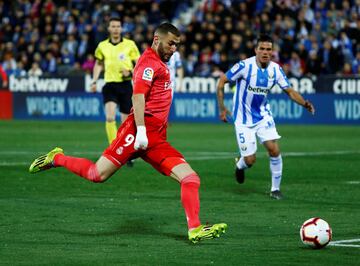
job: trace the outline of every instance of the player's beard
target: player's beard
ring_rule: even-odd
[[[171,56],[172,56],[172,52],[171,54],[165,52],[165,50],[162,43],[160,41],[158,48],[158,53],[160,57],[163,62],[167,62],[169,61]]]

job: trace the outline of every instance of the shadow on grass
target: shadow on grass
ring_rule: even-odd
[[[127,220],[123,222],[123,223],[112,230],[97,230],[92,228],[87,231],[79,231],[74,228],[73,230],[69,229],[62,229],[52,230],[52,232],[56,232],[62,234],[67,234],[76,236],[87,237],[110,237],[128,235],[136,235],[157,236],[162,235],[168,238],[187,243],[188,241],[186,234],[180,234],[164,232],[159,230],[154,224],[146,222],[142,219],[133,219],[131,220]]]

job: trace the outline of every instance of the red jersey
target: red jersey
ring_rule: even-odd
[[[147,48],[138,61],[134,69],[133,78],[133,94],[144,94],[145,98],[145,112],[152,115],[165,123],[167,122],[170,110],[172,95],[170,76],[170,72],[166,65],[160,58],[152,48]]]

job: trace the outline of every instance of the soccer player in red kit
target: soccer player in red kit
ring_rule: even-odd
[[[185,160],[183,156],[167,142],[166,137],[167,122],[170,109],[172,93],[169,69],[167,68],[166,63],[175,51],[180,41],[180,31],[170,23],[163,23],[155,30],[152,46],[145,51],[139,59],[133,72],[133,110],[118,130],[116,138],[95,164],[88,159],[66,156],[61,148],[55,148],[47,154],[39,157],[30,165],[29,172],[34,173],[54,167],[63,167],[84,178],[93,182],[103,182],[107,179],[129,160],[140,157],[161,173],[173,178],[181,184],[181,201],[185,210],[188,226],[188,236],[190,241],[195,243],[201,240],[217,237],[226,230],[227,225],[223,223],[211,225],[201,225],[199,217],[200,204],[198,191],[200,184],[200,178]]]

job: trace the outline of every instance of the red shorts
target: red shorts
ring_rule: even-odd
[[[122,124],[118,130],[116,139],[111,144],[103,153],[103,156],[111,161],[120,168],[123,165],[129,160],[140,157],[151,165],[162,174],[169,176],[173,167],[181,163],[185,163],[184,156],[169,144],[166,139],[166,130],[167,126],[162,123],[159,119],[149,115],[145,115],[145,124],[147,132],[148,142],[148,146],[146,150],[134,150],[134,143],[136,135],[136,125],[134,119],[134,115],[131,114]],[[174,158],[173,163],[163,163],[166,158]]]

